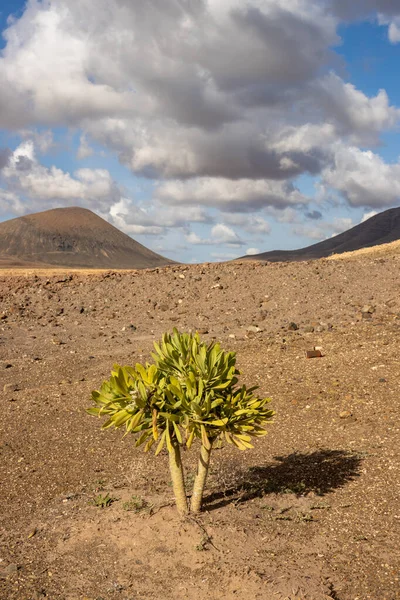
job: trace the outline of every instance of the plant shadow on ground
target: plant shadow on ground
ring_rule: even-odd
[[[260,467],[251,467],[248,471],[239,473],[232,484],[222,491],[211,493],[204,500],[204,506],[206,510],[214,510],[231,503],[238,504],[270,494],[286,494],[290,493],[302,496],[312,492],[321,497],[345,485],[359,475],[362,458],[358,453],[341,450],[334,450],[324,449],[310,453],[295,453],[285,456],[275,456],[274,460],[278,463]]]

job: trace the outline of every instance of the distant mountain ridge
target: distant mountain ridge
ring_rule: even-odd
[[[345,232],[323,241],[298,250],[291,250],[287,251],[281,250],[271,251],[249,256],[245,256],[240,259],[257,260],[272,262],[296,261],[325,258],[334,254],[339,254],[388,243],[395,241],[400,239],[400,206],[380,213],[359,224]]]
[[[17,218],[0,223],[0,268],[26,265],[98,269],[133,269],[152,268],[166,265],[174,262],[150,250],[113,226],[90,210],[76,207],[54,209]]]

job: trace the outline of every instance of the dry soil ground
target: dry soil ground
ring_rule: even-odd
[[[1,479],[0,598],[4,600],[154,600],[231,600],[238,598],[269,600],[392,600],[400,598],[399,406],[400,394],[400,255],[368,254],[345,260],[284,264],[235,263],[220,265],[178,266],[143,272],[81,273],[18,271],[0,274],[0,459]],[[214,453],[204,513],[199,520],[180,521],[174,509],[166,456],[143,455],[121,431],[100,431],[100,422],[83,411],[90,404],[90,394],[109,374],[113,362],[129,364],[148,359],[153,341],[173,327],[202,331],[205,339],[219,339],[227,349],[236,350],[244,383],[259,383],[261,393],[271,396],[277,416],[268,436],[245,454],[227,446]],[[114,501],[104,509],[92,503],[94,498],[108,494]],[[196,453],[188,452],[184,457],[190,483]],[[323,358],[306,359],[305,351],[321,346]]]

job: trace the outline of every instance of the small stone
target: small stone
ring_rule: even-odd
[[[340,419],[347,419],[351,417],[352,415],[352,413],[350,411],[346,410],[341,412],[340,413],[339,415]]]
[[[162,311],[165,312],[169,310],[169,308],[168,304],[163,303],[165,304],[160,304],[158,308]]]
[[[197,333],[202,334],[200,335],[204,334],[208,334],[209,332],[210,331],[206,328],[201,328],[197,330]]]
[[[307,333],[313,333],[314,331],[314,327],[312,325],[308,325],[304,328],[304,332]]]
[[[223,286],[222,285],[218,283],[218,284],[213,285],[211,288],[212,289],[223,289]]]
[[[5,576],[7,576],[18,572],[19,568],[18,564],[12,563],[2,569]]]
[[[132,331],[136,331],[137,329],[137,327],[135,325],[131,324],[130,323],[129,327]]]
[[[52,339],[52,343],[55,345],[62,345],[63,343],[59,338],[55,337],[53,338]]]
[[[250,326],[245,330],[249,333],[261,333],[263,331],[260,327],[256,326]]]
[[[5,365],[5,369],[8,369],[13,367],[14,366],[10,363],[6,363]]]
[[[179,274],[179,278],[183,280],[185,279],[185,275],[183,274]]]
[[[14,383],[4,384],[3,391],[6,393],[11,392],[15,392],[19,390],[19,385]]]
[[[230,339],[233,340],[237,337],[236,336],[234,333],[230,333],[228,337],[232,338]]]
[[[293,322],[290,322],[288,326],[288,330],[291,331],[297,331],[299,328],[297,324]]]
[[[387,379],[383,378],[380,378],[379,381],[379,383],[383,383],[387,382]]]
[[[361,313],[366,314],[372,314],[375,312],[375,308],[373,306],[369,305],[364,305],[362,309],[361,308]]]
[[[369,320],[367,319],[372,319],[372,313],[366,312],[362,312],[362,319],[364,319]]]

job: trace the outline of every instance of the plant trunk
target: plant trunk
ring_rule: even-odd
[[[189,511],[188,506],[185,487],[184,478],[179,445],[173,445],[173,449],[169,454],[169,463],[172,482],[175,499],[178,512],[182,515],[187,515]]]
[[[200,456],[198,464],[198,469],[195,481],[194,483],[192,496],[191,501],[191,511],[195,513],[200,512],[201,508],[204,490],[208,473],[209,467],[212,448],[212,442],[210,439],[210,446],[208,450],[202,443],[201,447]]]

